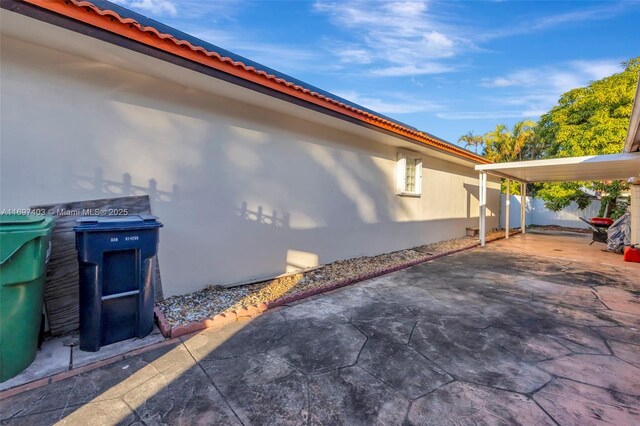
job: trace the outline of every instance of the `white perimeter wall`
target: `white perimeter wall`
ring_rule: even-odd
[[[597,217],[600,207],[600,200],[595,200],[584,210],[580,210],[576,204],[574,203],[558,212],[551,211],[545,207],[543,199],[527,197],[526,212],[526,225],[554,225],[566,227],[581,228],[588,228],[587,224],[580,220],[579,216],[588,219],[592,217]],[[519,195],[512,195],[510,206],[510,228],[520,228],[520,217],[521,199]],[[500,221],[501,227],[505,226],[504,207],[501,211]],[[506,194],[501,194],[501,205],[505,207]]]
[[[153,211],[163,223],[159,255],[165,295],[181,294],[214,283],[223,285],[282,273],[286,271],[352,257],[382,253],[464,235],[466,226],[478,226],[478,174],[471,168],[424,156],[423,196],[415,199],[395,195],[395,148],[323,126],[75,56],[6,37],[2,39],[1,87],[1,168],[0,199],[3,209],[21,208],[39,204],[143,194],[150,194]],[[488,228],[498,227],[499,184],[493,181],[488,190]]]

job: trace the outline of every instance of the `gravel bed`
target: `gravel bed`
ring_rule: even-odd
[[[552,231],[582,233],[589,234],[592,232],[591,229],[586,228],[582,228],[566,227],[554,225],[531,225],[527,228],[533,230]]]
[[[272,301],[282,297],[329,285],[347,279],[354,278],[386,269],[415,260],[424,259],[436,254],[473,246],[477,244],[477,237],[462,237],[423,246],[375,256],[368,256],[339,261],[325,265],[307,272],[295,273],[264,282],[244,285],[228,288],[212,285],[200,291],[184,295],[170,297],[157,304],[168,321],[172,326],[210,318],[217,314],[228,312],[260,303]],[[504,235],[504,231],[487,232],[487,239]]]

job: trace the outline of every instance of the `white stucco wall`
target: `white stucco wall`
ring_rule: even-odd
[[[214,283],[223,285],[278,274],[284,271],[357,256],[377,254],[464,235],[466,226],[478,226],[478,176],[472,168],[423,155],[423,196],[417,199],[395,195],[395,166],[397,149],[350,133],[172,83],[3,36],[0,99],[1,104],[0,197],[2,208],[19,208],[39,204],[149,193],[153,211],[163,222],[159,255],[165,295],[185,293]],[[498,227],[499,183],[490,181],[488,193],[488,228]]]

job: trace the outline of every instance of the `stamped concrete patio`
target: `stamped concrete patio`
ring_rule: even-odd
[[[574,234],[556,235],[527,234],[447,257],[348,287],[269,312],[250,322],[238,323],[220,330],[209,330],[172,342],[168,346],[2,400],[1,416],[7,424],[146,424],[169,423],[196,424],[425,424],[640,425],[640,265],[622,262],[621,256],[601,252],[596,245],[589,247],[587,236]]]

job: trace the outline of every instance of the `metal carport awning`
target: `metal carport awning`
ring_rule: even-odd
[[[522,182],[530,183],[539,182],[557,182],[626,179],[630,177],[637,176],[640,171],[640,153],[619,153],[621,154],[600,155],[551,159],[479,165],[474,168],[478,171],[483,171]]]
[[[486,226],[486,197],[487,173],[508,179],[507,186],[505,220],[505,237],[509,237],[509,220],[510,180],[521,182],[521,231],[525,233],[526,189],[526,183],[583,181],[602,180],[624,180],[640,177],[640,152],[627,152],[618,154],[588,156],[526,161],[480,165],[474,167],[480,174],[479,178],[480,186],[479,196],[480,200],[479,232],[481,245],[485,246]]]

